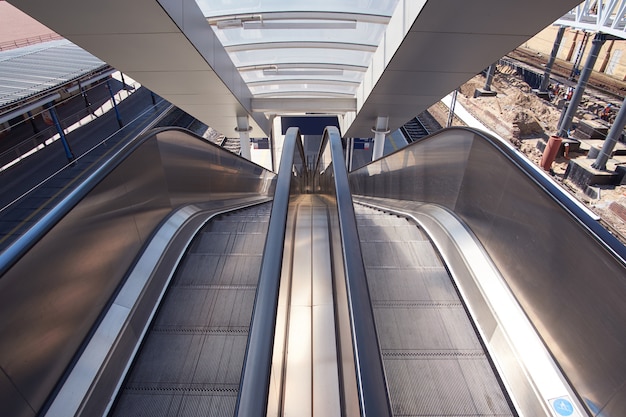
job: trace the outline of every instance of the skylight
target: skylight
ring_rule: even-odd
[[[255,97],[278,98],[292,95],[300,97],[353,97],[359,85],[396,6],[398,0],[326,0],[314,1],[248,0],[197,0],[201,9]]]

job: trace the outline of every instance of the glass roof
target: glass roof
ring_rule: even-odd
[[[311,1],[291,0],[196,0],[213,29],[255,97],[273,98],[288,97],[354,97],[358,86],[383,35],[398,0],[323,0]]]

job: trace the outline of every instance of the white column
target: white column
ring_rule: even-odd
[[[383,117],[379,116],[377,119],[375,128],[372,129],[372,132],[375,133],[374,141],[374,145],[372,157],[372,161],[373,161],[382,157],[384,148],[385,137],[388,132],[389,134],[388,125],[388,117]]]
[[[248,116],[237,116],[237,127],[234,129],[239,133],[240,137],[241,156],[248,160],[251,160],[250,142],[250,138],[249,133],[252,129],[249,125]]]

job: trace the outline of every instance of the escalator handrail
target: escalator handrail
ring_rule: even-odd
[[[271,369],[271,362],[277,314],[278,299],[287,217],[295,151],[299,153],[304,161],[304,151],[300,134],[298,128],[287,129],[278,174],[268,229],[252,316],[235,413],[238,417],[266,417]],[[301,177],[306,178],[306,164],[303,164],[304,173]]]
[[[366,279],[365,268],[360,248],[356,220],[346,167],[343,162],[343,153],[341,139],[338,128],[331,126],[325,129],[316,164],[316,173],[319,173],[320,158],[326,146],[330,147],[339,221],[350,318],[352,329],[352,338],[361,416],[371,416],[384,417],[392,415],[391,408],[375,324],[370,295]]]

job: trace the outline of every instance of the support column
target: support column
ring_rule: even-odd
[[[453,93],[452,92],[451,103],[449,109],[448,117],[446,125],[446,127],[451,127],[453,123],[454,119],[455,111],[456,100],[457,102],[458,89],[455,89]]]
[[[347,165],[348,172],[351,172],[353,168],[353,162],[354,148],[355,138],[351,138],[350,141],[351,145],[350,158],[349,156],[348,167]]]
[[[479,88],[475,89],[474,94],[474,98],[485,96],[486,97],[494,97],[498,94],[496,92],[491,90],[491,86],[496,69],[497,62],[491,65],[487,68],[486,77],[486,82],[484,88]]]
[[[109,80],[107,80],[106,83],[111,97],[119,127],[122,128],[123,126],[123,122],[116,103],[115,99]]]
[[[55,109],[49,102],[45,107],[46,107],[50,114],[54,124],[59,134],[67,158],[71,163],[75,158],[72,152],[63,130],[62,128]]]
[[[496,64],[494,63],[488,67],[486,77],[486,82],[484,88],[485,91],[491,91],[491,86],[493,79],[493,78],[495,71]]]
[[[250,142],[249,133],[252,129],[249,125],[248,116],[237,116],[237,126],[234,130],[239,133],[240,137],[241,156],[248,160],[251,160]]]
[[[85,108],[89,110],[90,113],[93,113],[93,110],[91,108],[91,104],[88,97],[87,93],[84,87],[80,81],[78,82],[79,88],[85,104]]]
[[[594,38],[592,43],[592,47],[580,76],[578,83],[573,94],[570,102],[566,109],[564,109],[565,112],[558,129],[557,135],[561,137],[567,138],[569,129],[571,128],[573,118],[582,98],[585,88],[591,74],[601,48],[607,37],[601,33],[597,33]]]
[[[388,127],[388,117],[381,117],[377,117],[376,126],[372,130],[373,133],[375,133],[372,160],[373,161],[382,157],[383,156],[385,137],[389,132]]]
[[[540,92],[546,92],[548,87],[552,68],[559,50],[562,39],[564,34],[565,28],[564,26],[560,26],[557,33],[553,46],[550,57],[546,65],[542,82],[539,89]]]
[[[592,166],[594,168],[600,170],[606,170],[606,164],[626,124],[626,98],[625,98],[618,114],[607,135],[602,148]]]
[[[32,128],[34,133],[35,134],[39,133],[39,130],[36,125],[32,114],[31,111],[28,111],[27,114]]]

